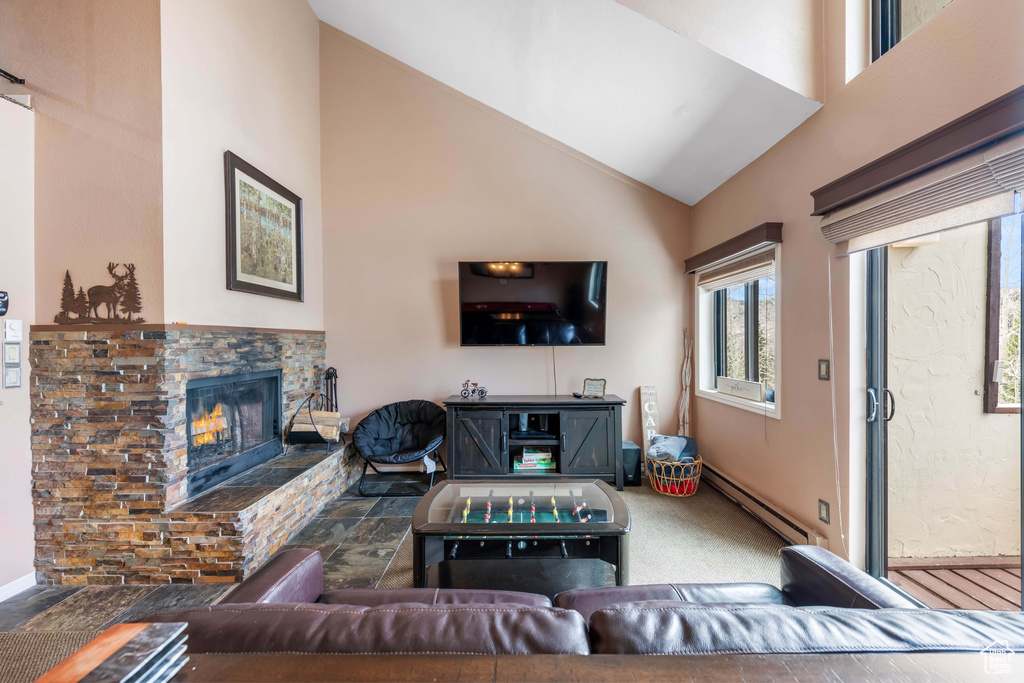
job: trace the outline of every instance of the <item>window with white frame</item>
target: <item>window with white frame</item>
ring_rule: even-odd
[[[779,418],[779,346],[778,277],[777,266],[780,247],[774,243],[753,254],[749,253],[697,272],[697,395]]]

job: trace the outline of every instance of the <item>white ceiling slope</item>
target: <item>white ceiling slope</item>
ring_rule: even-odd
[[[692,206],[780,140],[822,106],[611,0],[308,0],[319,19],[427,75],[624,174]]]

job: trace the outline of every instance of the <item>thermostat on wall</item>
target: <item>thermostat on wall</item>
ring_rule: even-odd
[[[22,341],[22,320],[9,319],[4,321],[4,341]]]

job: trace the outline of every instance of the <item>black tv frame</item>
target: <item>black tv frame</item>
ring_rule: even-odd
[[[599,347],[607,345],[607,332],[608,302],[607,290],[608,276],[608,261],[596,260],[547,260],[525,259],[493,259],[491,260],[470,260],[458,262],[459,286],[458,290],[459,326],[458,334],[461,347],[470,348],[490,347],[531,348],[543,347],[560,348]],[[603,336],[604,341],[575,344],[490,344],[483,343],[471,344],[463,343],[462,276],[462,265],[473,263],[531,263],[535,265],[558,264],[590,264],[599,263],[603,264],[601,287],[605,293],[603,321],[604,325]]]

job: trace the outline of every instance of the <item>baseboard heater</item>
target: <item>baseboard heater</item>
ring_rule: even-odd
[[[710,467],[705,462],[702,467],[701,478],[767,525],[786,540],[794,544],[815,545],[828,549],[828,539],[814,531],[806,528],[790,517],[780,512],[771,504],[759,498]]]

